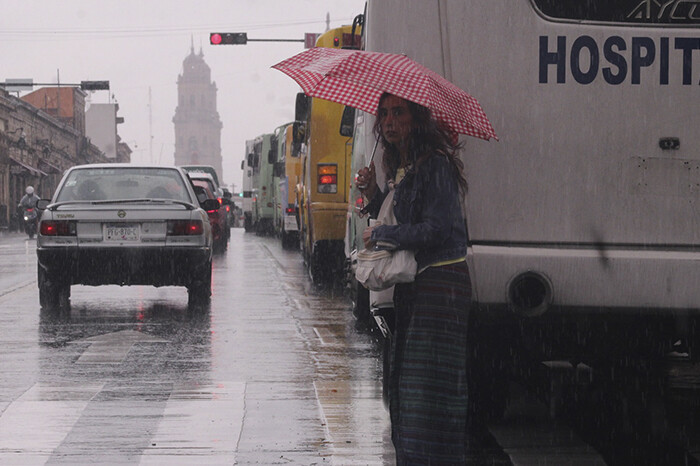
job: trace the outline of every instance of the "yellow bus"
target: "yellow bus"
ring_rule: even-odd
[[[294,140],[301,153],[302,161],[302,176],[299,195],[300,244],[305,263],[314,282],[319,283],[342,279],[345,259],[344,246],[345,228],[351,172],[351,138],[339,135],[339,130],[343,109],[342,105],[321,99],[309,98],[304,94],[298,94],[296,103]],[[348,25],[327,31],[318,38],[316,46],[334,48],[360,48],[360,30]]]

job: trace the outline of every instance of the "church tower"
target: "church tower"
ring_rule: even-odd
[[[211,72],[209,66],[204,62],[202,49],[197,55],[192,44],[190,54],[183,60],[183,72],[178,77],[178,103],[173,119],[175,134],[175,148],[174,161],[176,166],[187,165],[210,165],[214,167],[223,185],[223,178],[221,148],[221,133],[222,125],[217,109],[217,91],[216,84],[211,81]]]

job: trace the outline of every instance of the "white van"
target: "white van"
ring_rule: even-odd
[[[579,357],[616,351],[662,355],[679,337],[694,343],[700,307],[700,33],[700,6],[694,1],[589,0],[369,0],[365,20],[365,49],[404,54],[441,74],[478,99],[500,139],[494,142],[462,136],[467,180],[468,260],[472,276],[476,319],[511,322],[522,340],[537,340],[542,351]]]

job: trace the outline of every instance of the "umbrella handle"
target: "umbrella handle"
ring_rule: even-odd
[[[373,148],[372,152],[368,165],[371,164],[374,158],[378,144],[379,140],[379,136],[378,136],[375,142],[374,148]]]

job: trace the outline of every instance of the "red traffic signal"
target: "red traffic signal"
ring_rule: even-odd
[[[247,33],[210,33],[210,44],[213,45],[245,45],[247,42]]]

